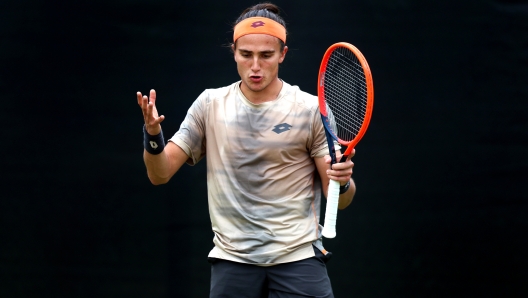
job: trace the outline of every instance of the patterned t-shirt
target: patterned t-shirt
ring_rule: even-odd
[[[300,260],[314,256],[312,244],[322,248],[319,221],[321,194],[321,185],[313,158],[327,154],[328,150],[323,127],[321,123],[317,97],[302,91],[297,87],[283,82],[283,87],[276,100],[256,105],[250,102],[240,90],[240,81],[226,87],[205,90],[191,106],[179,130],[170,140],[183,149],[189,157],[187,163],[193,165],[207,155],[207,170],[208,203],[215,245],[209,256],[238,262],[262,265],[270,265]]]

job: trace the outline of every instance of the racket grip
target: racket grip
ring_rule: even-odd
[[[326,238],[334,238],[336,235],[336,223],[338,208],[339,198],[340,184],[338,181],[330,180],[329,184],[327,200],[326,205],[325,220],[322,232],[322,235]]]

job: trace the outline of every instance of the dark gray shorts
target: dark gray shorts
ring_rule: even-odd
[[[257,298],[282,297],[334,297],[326,268],[327,257],[314,247],[315,257],[294,262],[265,267],[228,261],[220,259],[210,259],[212,268],[211,273],[211,278],[210,297],[237,297]]]

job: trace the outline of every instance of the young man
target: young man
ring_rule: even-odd
[[[205,90],[191,106],[179,130],[165,146],[160,124],[164,119],[156,110],[156,93],[151,89],[149,98],[137,92],[137,100],[143,111],[145,142],[144,159],[150,181],[155,185],[167,183],[184,163],[193,165],[207,155],[208,200],[215,245],[208,256],[211,264],[211,297],[334,297],[325,265],[329,253],[322,246],[319,220],[321,192],[327,193],[329,179],[339,181],[342,186],[339,205],[340,210],[349,205],[355,193],[355,186],[351,177],[353,165],[351,160],[329,167],[330,161],[323,126],[320,119],[317,98],[279,79],[278,70],[287,53],[285,25],[275,4],[263,3],[246,9],[235,23],[232,48],[241,80],[227,87]]]

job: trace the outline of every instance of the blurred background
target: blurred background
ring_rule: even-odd
[[[159,111],[167,117],[163,124],[166,137],[177,131],[190,105],[204,89],[226,86],[239,79],[230,49],[233,22],[245,8],[259,2],[244,1],[91,0],[87,1],[20,0],[0,2],[0,87],[4,103],[0,109],[2,189],[0,203],[0,297],[208,297],[210,270],[206,257],[213,245],[206,196],[206,170],[204,161],[193,167],[185,166],[166,186],[151,186],[142,159],[142,117],[134,93],[157,89]],[[319,63],[327,47],[342,40],[356,45],[367,58],[374,76],[375,104],[370,128],[356,149],[354,176],[359,190],[351,206],[338,214],[338,238],[325,240],[325,247],[334,254],[328,268],[336,297],[506,297],[528,295],[528,157],[528,0],[460,0],[281,1],[275,1],[287,22],[289,51],[278,75],[287,82],[315,95]]]

